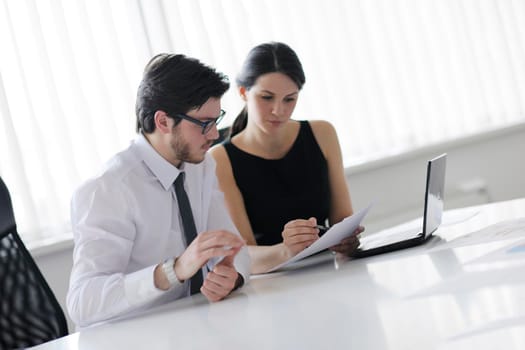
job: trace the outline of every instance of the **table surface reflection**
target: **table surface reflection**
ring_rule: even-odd
[[[223,301],[211,304],[201,295],[189,297],[163,306],[131,319],[105,324],[41,345],[37,349],[218,349],[337,349],[344,348],[367,349],[485,349],[525,349],[525,218],[525,198],[446,212],[445,223],[437,232],[437,237],[422,246],[372,257],[354,260],[337,257],[328,252],[305,259],[284,270],[269,274],[253,276],[249,284]]]

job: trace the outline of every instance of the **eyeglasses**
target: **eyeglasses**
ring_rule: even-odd
[[[211,120],[205,121],[201,121],[185,114],[177,114],[176,117],[186,120],[199,126],[202,128],[202,135],[205,135],[207,133],[216,125],[222,120],[226,112],[225,111],[221,109],[219,116]]]

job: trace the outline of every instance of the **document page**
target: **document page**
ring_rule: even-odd
[[[525,260],[525,240],[521,239],[518,239],[509,244],[508,241],[505,241],[506,244],[499,248],[491,251],[466,263],[467,264],[490,264],[496,262],[500,263],[505,262],[520,262],[521,266]]]
[[[457,248],[464,246],[480,244],[489,242],[523,238],[525,235],[525,218],[519,218],[517,219],[513,219],[505,220],[473,232],[465,234],[432,248],[432,251],[437,250]]]
[[[346,218],[328,229],[323,236],[322,236],[310,246],[306,248],[290,259],[272,268],[267,272],[271,272],[279,269],[289,264],[309,256],[340,243],[345,238],[351,236],[360,224],[368,212],[372,205],[371,203],[367,207]]]

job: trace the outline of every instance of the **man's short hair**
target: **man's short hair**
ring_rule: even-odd
[[[184,114],[193,109],[198,109],[211,98],[221,98],[230,86],[227,76],[193,58],[182,55],[169,54],[163,53],[153,57],[145,67],[143,77],[138,89],[136,103],[137,131],[141,129],[146,133],[152,133],[155,129],[154,114],[159,110],[166,112],[169,116],[175,119],[176,124],[181,120],[173,116]]]

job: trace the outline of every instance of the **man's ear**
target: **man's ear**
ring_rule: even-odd
[[[239,94],[243,100],[244,101],[246,101],[247,97],[246,98],[247,89],[243,86],[241,86],[238,88]]]
[[[170,133],[172,129],[173,124],[172,126],[173,120],[164,111],[160,110],[159,110],[155,112],[154,117],[155,124],[156,128],[157,129],[162,133]]]

